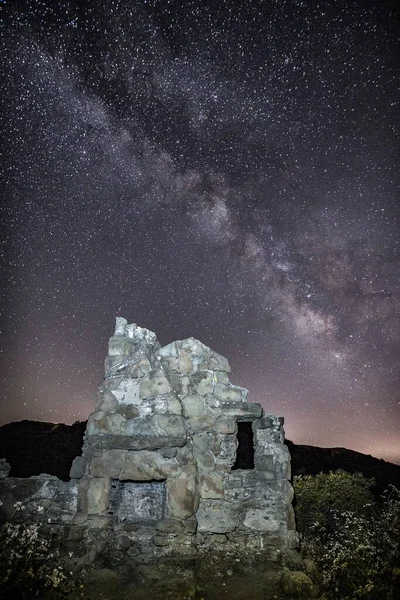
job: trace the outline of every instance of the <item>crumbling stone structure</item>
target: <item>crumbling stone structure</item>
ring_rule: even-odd
[[[265,414],[260,404],[247,402],[247,390],[230,382],[228,361],[196,339],[191,338],[161,347],[155,334],[117,317],[115,332],[110,339],[104,381],[99,385],[95,411],[89,416],[82,457],[75,459],[70,477],[80,480],[74,524],[94,528],[113,527],[116,547],[138,564],[169,557],[183,558],[224,552],[225,556],[243,555],[244,549],[261,551],[269,561],[278,561],[286,549],[296,547],[297,541],[292,503],[293,491],[290,482],[290,454],[284,442],[283,419]]]
[[[190,338],[161,347],[154,333],[117,317],[115,332],[109,342],[104,381],[99,385],[95,410],[88,418],[82,455],[73,461],[70,483],[45,474],[27,479],[8,477],[9,466],[0,460],[0,522],[12,517],[27,523],[36,522],[61,540],[65,555],[72,553],[78,565],[105,565],[119,571],[152,578],[156,572],[164,575],[187,568],[201,578],[220,572],[264,570],[273,564],[280,568],[292,561],[298,541],[292,505],[293,491],[290,482],[290,454],[284,442],[283,419],[265,414],[260,404],[247,402],[248,391],[230,382],[228,361],[197,340]],[[15,502],[23,504],[24,510],[15,514]]]

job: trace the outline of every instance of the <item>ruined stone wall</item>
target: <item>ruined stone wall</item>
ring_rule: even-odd
[[[78,459],[81,475],[76,522],[100,527],[112,524],[127,550],[142,556],[160,556],[173,553],[188,554],[205,550],[234,552],[242,547],[261,548],[276,561],[283,549],[297,546],[297,537],[291,503],[293,495],[290,479],[290,455],[284,443],[283,419],[264,414],[261,406],[247,401],[247,390],[229,382],[229,362],[197,340],[191,338],[161,347],[154,333],[118,318],[114,335],[110,339],[104,381],[99,387],[95,411],[88,419],[83,455]],[[236,459],[238,422],[251,422],[254,447],[254,469],[232,469]]]
[[[45,523],[58,525],[71,523],[77,509],[77,500],[79,483],[76,479],[66,483],[53,476],[45,474],[24,478],[8,477],[10,467],[4,459],[0,459],[0,522],[13,518],[19,521]]]
[[[135,567],[174,559],[201,562],[202,557],[211,557],[209,564],[216,568],[218,555],[226,560],[254,560],[255,555],[268,562],[279,561],[287,549],[296,547],[297,541],[292,503],[293,493],[290,481],[290,455],[284,442],[283,419],[265,414],[260,404],[247,402],[248,391],[229,382],[230,367],[227,360],[197,340],[190,338],[161,347],[154,333],[117,317],[115,333],[110,339],[104,381],[99,385],[95,409],[88,419],[82,456],[75,459],[71,469],[71,481],[67,484],[47,475],[21,480],[4,476],[0,481],[1,512],[6,519],[16,501],[25,502],[25,520],[39,520],[50,523],[60,530],[84,561],[91,561],[101,554],[109,565],[127,563]],[[251,468],[237,468],[238,428],[245,422],[253,450]]]

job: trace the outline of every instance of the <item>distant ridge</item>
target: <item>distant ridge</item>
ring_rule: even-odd
[[[285,441],[289,448],[292,460],[292,475],[314,475],[320,472],[327,473],[331,471],[336,471],[340,469],[350,473],[361,473],[368,478],[374,478],[376,483],[373,489],[376,496],[380,496],[391,484],[400,490],[400,466],[372,456],[363,454],[359,452],[343,448],[323,448],[306,445],[299,445],[287,440]]]
[[[81,454],[83,439],[86,427],[86,421],[77,422],[72,425],[58,424],[36,421],[25,420],[17,422],[13,422],[0,427],[0,458],[5,458],[11,466],[10,477],[28,477],[45,473],[56,476],[64,481],[69,481],[69,473],[73,459]]]
[[[69,481],[69,472],[73,459],[81,454],[86,422],[77,422],[71,425],[25,420],[0,426],[0,458],[5,458],[11,466],[10,477],[28,477],[45,473],[56,476],[65,481]],[[302,475],[333,471],[340,469],[352,473],[359,472],[369,478],[374,478],[376,482],[374,492],[378,496],[392,484],[400,490],[400,466],[365,454],[343,448],[320,448],[315,446],[299,445],[286,439],[292,458],[292,475]]]

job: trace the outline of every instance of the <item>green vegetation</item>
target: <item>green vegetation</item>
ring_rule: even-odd
[[[27,525],[10,522],[5,523],[0,531],[0,600],[29,600],[33,598],[45,598],[51,600],[57,600],[66,597],[73,587],[70,577],[71,573],[67,573],[59,557],[59,553],[51,547],[50,540],[44,537],[40,532],[38,524]],[[24,508],[21,502],[17,502],[14,506],[15,510],[14,514]]]
[[[351,475],[342,471],[314,476],[296,477],[294,483],[298,529],[301,535],[301,549],[303,558],[312,559],[317,567],[320,589],[329,600],[357,600],[361,599],[376,600],[394,600],[400,596],[400,493],[395,487],[383,497],[381,504],[373,504],[370,490],[373,480],[369,480],[358,474]]]
[[[375,480],[365,478],[361,473],[351,474],[340,470],[329,474],[321,473],[317,475],[298,476],[294,478],[294,485],[296,501],[295,507],[297,528],[300,534],[304,535],[308,533],[315,523],[330,530],[337,525],[333,520],[333,514],[350,511],[360,515],[368,511],[374,502],[371,490]]]

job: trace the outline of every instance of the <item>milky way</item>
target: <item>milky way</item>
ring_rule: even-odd
[[[196,0],[185,2],[158,0],[93,2],[1,1],[3,73],[0,98],[3,138],[1,336],[1,422],[32,419],[69,423],[86,418],[93,408],[96,386],[102,377],[107,345],[117,314],[156,332],[162,344],[192,335],[230,359],[233,382],[249,388],[251,401],[261,402],[267,412],[285,416],[287,436],[297,443],[346,447],[400,462],[399,347],[400,343],[398,121],[396,2],[287,0],[242,2]]]

